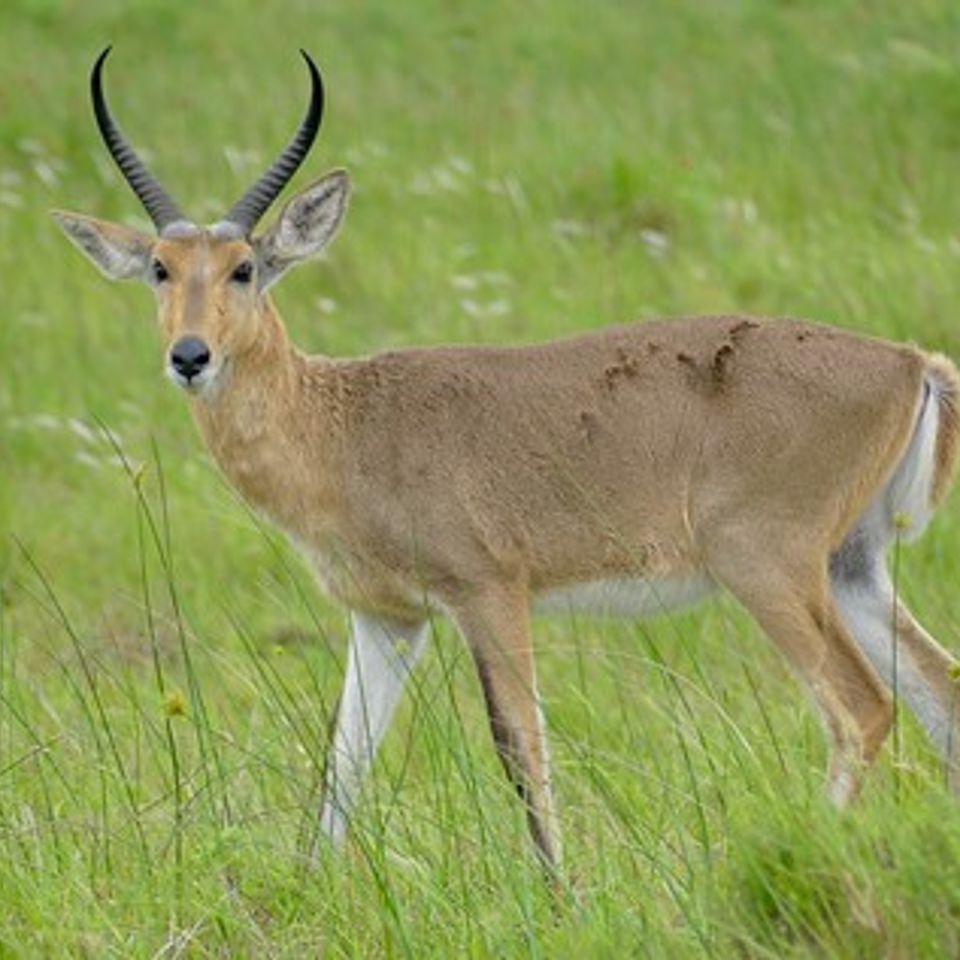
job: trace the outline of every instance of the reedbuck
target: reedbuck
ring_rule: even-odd
[[[428,617],[435,612],[453,620],[475,660],[499,757],[524,801],[537,850],[549,868],[559,864],[560,846],[533,660],[530,621],[532,608],[638,616],[692,601],[720,587],[729,590],[782,651],[822,714],[831,749],[825,789],[838,806],[850,800],[892,726],[894,684],[943,755],[954,782],[959,781],[951,656],[922,629],[894,594],[884,555],[894,537],[919,535],[948,488],[958,451],[957,372],[948,359],[916,349],[798,320],[718,316],[644,322],[535,346],[417,348],[347,361],[303,354],[292,346],[267,291],[292,266],[321,252],[334,236],[346,210],[350,179],[337,169],[290,199],[271,228],[254,237],[254,227],[302,162],[320,125],[323,97],[319,73],[305,53],[313,90],[305,120],[274,164],[219,222],[203,227],[187,219],[136,155],[110,116],[100,85],[105,50],[90,76],[95,117],[109,151],[156,226],[157,236],[72,213],[53,214],[68,236],[108,278],[145,280],[156,296],[168,375],[186,394],[197,425],[221,470],[247,501],[275,521],[303,548],[325,589],[352,612],[352,637],[325,782],[322,829],[335,842],[343,836],[356,795],[406,681],[424,649]]]

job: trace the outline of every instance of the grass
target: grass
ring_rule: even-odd
[[[388,740],[347,850],[306,872],[322,756],[344,656],[345,614],[325,603],[289,546],[248,512],[210,466],[177,395],[164,380],[146,292],[104,284],[66,244],[45,213],[55,205],[142,224],[141,212],[102,154],[87,105],[86,74],[98,50],[113,42],[107,89],[125,128],[188,211],[213,219],[234,200],[297,123],[307,90],[296,46],[307,45],[322,65],[330,92],[326,128],[299,184],[337,164],[349,165],[358,186],[347,226],[327,260],[289,276],[276,295],[297,343],[343,356],[404,344],[528,341],[646,315],[734,310],[804,315],[960,355],[960,204],[955,187],[960,160],[960,10],[947,2],[676,2],[384,3],[173,4],[7,0],[0,30],[0,532],[0,956],[338,956],[947,957],[960,951],[960,820],[933,755],[909,720],[896,766],[887,751],[856,810],[840,818],[821,801],[823,738],[801,695],[759,633],[729,601],[650,624],[542,621],[536,631],[574,899],[556,909],[528,852],[522,815],[493,758],[477,686],[457,640],[444,625]],[[954,496],[922,542],[899,556],[899,587],[936,635],[953,644],[960,516]]]

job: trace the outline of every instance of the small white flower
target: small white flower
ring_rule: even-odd
[[[246,174],[254,170],[259,169],[262,164],[260,153],[254,149],[242,148],[227,144],[223,146],[223,153],[232,172],[239,174]]]
[[[447,162],[449,167],[455,172],[463,176],[468,176],[472,174],[474,169],[470,161],[460,156],[454,156],[449,158]]]
[[[503,316],[509,314],[512,308],[511,304],[508,300],[500,298],[489,302],[486,306],[487,316]]]
[[[73,456],[74,460],[79,463],[92,469],[100,469],[103,465],[101,460],[92,454],[85,450],[75,450]]]
[[[39,157],[35,157],[32,162],[32,167],[35,174],[45,186],[53,188],[59,184],[60,178],[58,169],[59,165],[54,160],[44,159]]]
[[[94,443],[99,440],[99,436],[84,422],[76,418],[70,417],[67,421],[67,425],[70,431],[76,436],[88,443]]]
[[[512,307],[509,301],[501,298],[483,303],[469,298],[464,298],[460,300],[461,309],[469,316],[479,319],[506,315],[511,311]]]
[[[669,238],[665,233],[649,228],[640,231],[640,236],[641,240],[647,248],[649,253],[656,258],[661,258],[668,252],[670,243]]]
[[[589,235],[591,230],[589,225],[581,221],[570,219],[557,219],[552,222],[551,227],[554,232],[559,236],[564,237],[581,237]]]
[[[498,270],[493,270],[489,271],[483,271],[477,275],[480,282],[495,286],[504,286],[512,284],[512,278],[506,272]]]
[[[41,156],[46,154],[46,149],[40,141],[30,138],[22,138],[17,143],[18,148],[24,153],[33,156]]]

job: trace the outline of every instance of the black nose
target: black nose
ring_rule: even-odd
[[[210,350],[203,340],[195,336],[187,336],[178,340],[170,350],[170,361],[175,371],[189,381],[203,370],[210,361]]]

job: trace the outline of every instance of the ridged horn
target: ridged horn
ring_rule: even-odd
[[[123,175],[143,205],[159,232],[173,222],[186,220],[176,204],[146,167],[122,133],[110,114],[102,89],[102,67],[112,48],[107,46],[98,57],[91,73],[90,86],[95,116],[102,137],[112,157]]]
[[[311,80],[311,96],[307,112],[297,132],[272,165],[230,210],[224,219],[240,228],[243,234],[248,236],[266,211],[298,169],[312,146],[320,126],[324,103],[324,91],[319,71],[309,54],[301,48],[301,53],[309,69]]]

